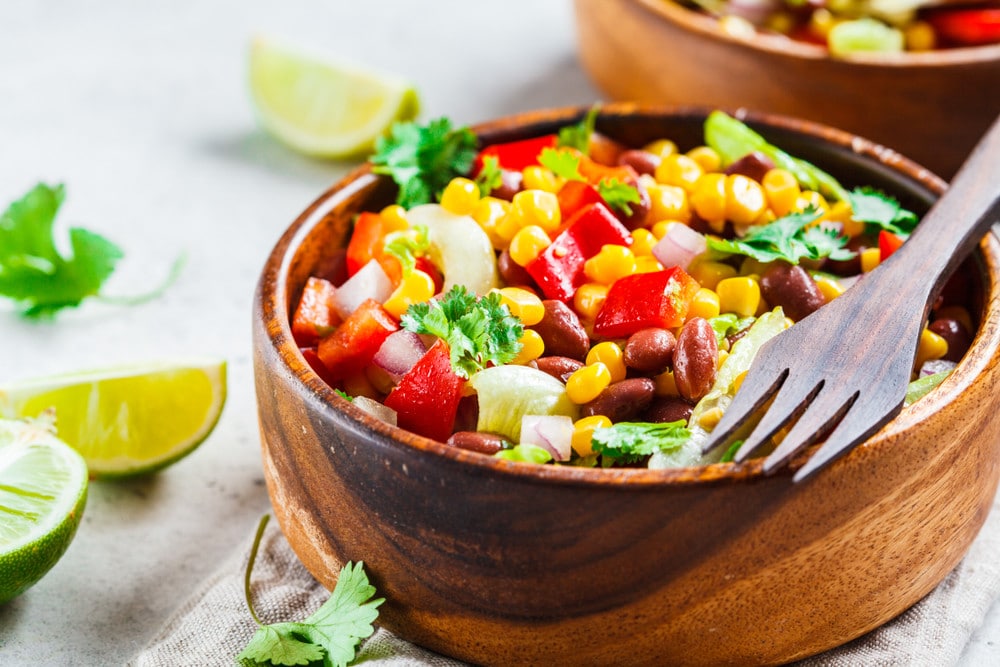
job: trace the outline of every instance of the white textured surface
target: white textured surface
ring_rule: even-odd
[[[221,0],[126,1],[5,0],[0,6],[0,204],[5,205],[40,180],[66,183],[68,195],[59,224],[82,225],[109,236],[127,251],[107,291],[122,294],[141,291],[161,280],[174,256],[186,251],[189,261],[179,281],[161,299],[137,308],[114,308],[93,303],[52,323],[26,324],[0,305],[0,380],[150,358],[209,353],[229,360],[229,402],[215,433],[195,453],[152,479],[92,484],[83,522],[67,554],[37,586],[0,610],[0,665],[118,665],[142,648],[179,605],[250,534],[269,505],[261,474],[250,363],[249,321],[252,294],[259,269],[281,231],[310,200],[347,170],[347,166],[310,161],[287,152],[256,129],[245,88],[246,49],[253,34],[277,35],[412,78],[423,93],[425,119],[446,114],[460,123],[472,123],[519,110],[592,101],[598,96],[576,64],[571,12],[566,0],[469,1]],[[995,609],[968,649],[962,665],[997,664],[1000,610]]]

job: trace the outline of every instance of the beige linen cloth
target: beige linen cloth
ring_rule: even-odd
[[[999,496],[982,530],[965,558],[932,593],[892,622],[844,646],[798,663],[799,667],[855,667],[860,666],[939,667],[954,665],[1000,592],[1000,500]],[[208,667],[236,664],[235,659],[257,629],[245,604],[243,589],[244,575],[252,539],[213,576],[204,582],[145,649],[129,663],[131,667]],[[273,520],[265,532],[252,575],[255,610],[265,623],[304,619],[326,600],[329,594],[302,566]],[[374,667],[461,667],[463,663],[426,651],[397,637],[381,628],[363,644],[354,663]]]

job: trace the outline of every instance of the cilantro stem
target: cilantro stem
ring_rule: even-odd
[[[270,518],[270,514],[265,514],[261,518],[249,556],[245,574],[244,586],[245,598],[250,614],[256,623],[260,626],[264,626],[264,624],[258,616],[252,604],[251,583],[251,575],[264,531]]]
[[[124,306],[134,306],[143,304],[158,298],[170,287],[175,283],[187,262],[187,254],[182,252],[173,262],[165,279],[160,285],[148,292],[136,295],[112,295],[98,294],[93,297],[97,300],[111,305]]]

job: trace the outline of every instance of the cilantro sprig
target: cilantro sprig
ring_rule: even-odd
[[[581,157],[572,151],[549,148],[544,148],[540,154],[538,160],[539,164],[552,172],[555,176],[570,180],[588,182],[580,171]],[[641,204],[641,196],[636,188],[615,178],[602,178],[595,188],[610,208],[620,210],[626,215],[632,215],[632,209],[630,204]]]
[[[260,667],[300,665],[322,665],[326,667],[345,667],[354,660],[358,645],[374,632],[373,623],[378,615],[377,607],[384,602],[384,598],[371,599],[376,589],[370,584],[361,561],[355,564],[348,562],[341,570],[335,587],[329,598],[317,611],[301,622],[284,622],[265,625],[256,614],[251,601],[250,577],[264,529],[269,518],[266,514],[260,522],[247,567],[244,584],[246,600],[251,615],[259,627],[250,641],[236,659],[244,667]]]
[[[751,226],[744,237],[729,240],[708,236],[707,241],[708,247],[719,252],[749,256],[762,262],[781,260],[797,265],[801,259],[818,259],[826,257],[836,260],[853,258],[854,253],[846,249],[847,238],[841,235],[834,229],[821,225],[810,225],[823,214],[818,209],[811,207],[804,211],[787,215],[766,224]]]
[[[403,275],[407,276],[415,269],[417,257],[426,255],[430,247],[429,233],[426,225],[416,224],[407,229],[389,233],[385,237],[383,244],[385,252],[396,258],[402,268]]]
[[[674,422],[658,423],[632,422],[620,422],[608,427],[595,429],[592,435],[592,444],[594,451],[609,459],[622,463],[633,463],[638,462],[659,451],[667,452],[682,446],[690,439],[691,433],[684,420]]]
[[[595,130],[596,118],[599,111],[599,105],[595,104],[580,121],[579,123],[563,127],[559,131],[557,137],[556,145],[562,147],[575,148],[585,155],[589,155],[589,146],[591,136]]]
[[[503,185],[502,169],[499,164],[499,159],[495,156],[491,155],[483,156],[482,165],[479,173],[474,180],[482,197],[488,196],[496,189]]]
[[[395,123],[391,129],[389,136],[379,138],[376,142],[376,150],[370,161],[375,165],[373,172],[391,176],[399,187],[397,203],[406,208],[435,201],[453,177],[466,175],[472,167],[477,151],[477,140],[475,134],[467,127],[454,128],[450,120],[444,117],[431,121],[425,127],[413,122]]]
[[[872,187],[856,188],[847,195],[852,211],[852,217],[856,220],[861,221],[880,229],[884,229],[895,234],[906,236],[912,232],[918,222],[918,218],[915,213],[903,208],[897,199]]]
[[[494,292],[479,298],[462,285],[456,285],[439,299],[411,305],[401,318],[402,327],[414,333],[434,335],[444,340],[449,345],[451,366],[458,375],[467,378],[491,363],[500,365],[510,362],[522,348],[519,339],[523,333],[523,327],[519,319],[511,314],[507,306],[501,303],[500,295]]]
[[[605,178],[600,181],[597,186],[597,191],[610,207],[621,211],[627,216],[631,216],[633,212],[630,204],[640,204],[642,200],[638,190],[634,187],[615,178]]]

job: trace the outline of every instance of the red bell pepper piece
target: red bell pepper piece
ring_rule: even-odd
[[[478,174],[482,167],[484,157],[489,156],[496,157],[501,168],[516,171],[521,171],[526,167],[538,164],[538,157],[544,148],[555,148],[558,135],[552,134],[539,137],[491,145],[482,149],[475,159],[473,170],[473,175]]]
[[[635,183],[638,179],[638,173],[631,167],[627,165],[611,166],[599,163],[585,156],[580,156],[579,169],[580,173],[587,181],[595,186],[599,184],[602,180],[611,179],[630,184]]]
[[[451,366],[449,348],[443,340],[438,339],[404,376],[383,403],[397,412],[397,425],[420,435],[443,442],[451,435],[466,380],[455,373]]]
[[[701,286],[680,267],[672,267],[662,271],[629,275],[614,282],[609,290],[604,304],[596,317],[593,329],[595,336],[611,339],[625,338],[642,329],[652,327],[672,328],[683,325],[693,299]]]
[[[579,286],[587,281],[583,268],[586,260],[597,254],[605,244],[631,246],[632,240],[630,233],[603,203],[585,205],[570,219],[562,232],[533,260],[524,267],[541,289],[547,298],[560,300],[565,302],[571,299]]]
[[[332,283],[322,278],[310,277],[307,281],[292,319],[292,331],[294,339],[299,346],[313,346],[323,337],[332,332],[340,320],[334,307],[334,296],[336,289]]]
[[[882,228],[879,232],[878,242],[880,254],[880,261],[884,261],[903,245],[905,239]]]
[[[557,194],[562,219],[567,221],[578,211],[588,204],[606,203],[595,187],[583,181],[569,180],[560,189]]]
[[[331,375],[325,366],[319,358],[315,347],[301,347],[300,351],[308,364],[317,374],[322,379],[330,386],[338,388],[339,380]]]
[[[957,46],[977,46],[1000,42],[1000,7],[987,7],[985,8],[943,8],[927,12],[927,19],[942,42]]]
[[[386,228],[385,220],[377,213],[369,212],[362,212],[357,216],[347,248],[346,262],[348,277],[352,276],[373,258],[378,262],[395,286],[399,283],[402,271],[397,259],[384,251],[384,238],[390,230]]]
[[[319,341],[317,354],[332,378],[339,380],[361,370],[371,362],[374,356],[388,335],[399,329],[395,320],[375,299],[367,299],[332,333]]]

